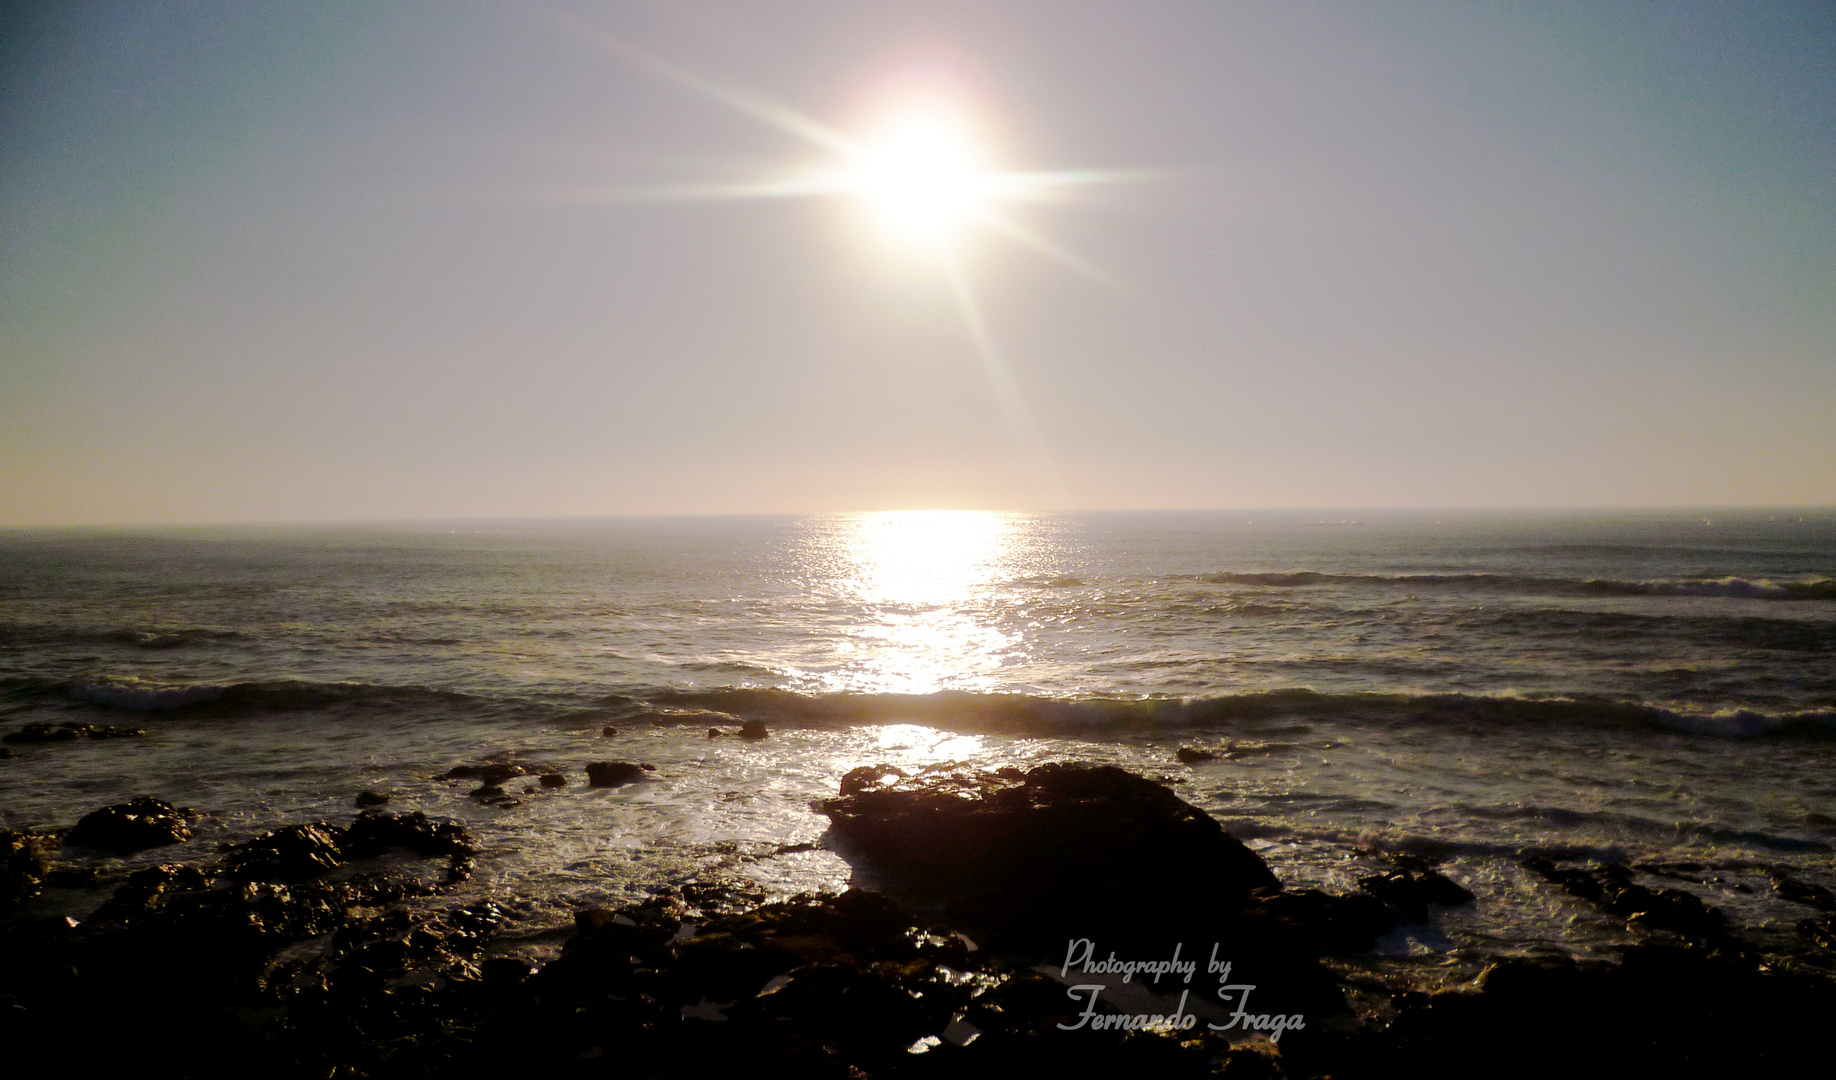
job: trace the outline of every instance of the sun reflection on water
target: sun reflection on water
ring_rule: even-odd
[[[836,645],[840,665],[818,677],[825,689],[922,694],[947,689],[990,689],[1004,656],[1020,644],[1020,635],[995,626],[989,610],[994,587],[1011,575],[1016,560],[1017,520],[1009,515],[969,511],[908,511],[857,515],[837,520],[830,553],[842,564],[834,582],[852,619]]]

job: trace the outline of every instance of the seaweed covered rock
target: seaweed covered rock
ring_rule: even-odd
[[[841,781],[844,794],[821,804],[846,852],[892,874],[907,889],[944,902],[948,910],[979,925],[1042,942],[1073,936],[1212,922],[1247,902],[1255,889],[1280,890],[1280,883],[1259,856],[1230,836],[1213,819],[1158,784],[1116,767],[1050,764],[1025,772],[1011,768],[988,774],[936,768],[905,778],[874,768],[853,771]]]
[[[141,797],[124,804],[111,805],[84,816],[67,836],[67,844],[123,854],[188,841],[192,834],[188,820],[189,812],[157,798]]]

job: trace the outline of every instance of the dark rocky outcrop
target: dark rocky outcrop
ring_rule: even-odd
[[[323,821],[292,825],[271,831],[227,851],[220,864],[220,871],[237,880],[295,883],[315,878],[350,861],[374,858],[394,849],[403,849],[425,857],[448,857],[453,876],[468,874],[477,850],[469,833],[457,823],[428,818],[423,811],[405,814],[371,810],[359,815],[348,829]]]
[[[1825,1053],[1822,1025],[1836,1005],[1836,985],[1823,978],[1769,974],[1747,957],[1692,948],[1643,946],[1627,949],[1619,964],[1543,959],[1512,960],[1493,965],[1479,980],[1479,991],[1398,995],[1399,1014],[1387,1029],[1340,1041],[1298,1045],[1292,1058],[1284,1041],[1283,1059],[1291,1075],[1329,1075],[1352,1078],[1404,1076],[1433,1080],[1490,1073],[1512,1076],[1669,1076],[1792,1075]]]
[[[1391,994],[1377,1021],[1334,1008],[1332,980],[1316,966],[1279,988],[1249,972],[1305,968],[1316,954],[1363,949],[1402,915],[1376,896],[1254,886],[1229,903],[1207,907],[1180,890],[1196,879],[1165,873],[1141,884],[1171,919],[1193,908],[1231,935],[1227,951],[1268,1008],[1283,994],[1308,1020],[1274,1046],[1236,1045],[1198,1025],[1177,1039],[1126,1030],[1064,1030],[1082,1006],[1023,949],[1014,952],[883,894],[861,889],[764,904],[748,885],[696,881],[625,908],[581,910],[561,957],[537,968],[521,955],[491,956],[507,914],[489,901],[439,909],[436,888],[379,873],[287,883],[241,879],[238,874],[308,869],[333,847],[346,862],[395,848],[460,857],[473,849],[463,828],[422,815],[367,812],[345,829],[319,821],[276,829],[230,851],[219,864],[154,866],[132,873],[88,919],[13,921],[0,939],[0,1037],[80,1052],[82,1072],[144,1072],[150,1047],[183,1075],[433,1077],[516,1075],[711,1077],[760,1072],[838,1080],[1034,1076],[1443,1078],[1477,1076],[1811,1075],[1821,1068],[1836,982],[1743,952],[1735,939],[1628,948],[1618,963],[1531,959],[1494,964],[1471,991]],[[984,858],[1042,822],[1081,824],[1108,808],[1118,837],[1189,852],[1208,848],[1177,801],[1087,767],[1063,766],[955,784],[962,810],[1010,838],[969,857]],[[852,773],[837,804],[893,790],[939,798],[953,789],[942,769],[907,777],[882,766]],[[1607,902],[1637,886],[1621,868],[1563,868],[1548,866]],[[30,873],[42,873],[49,838],[20,845]],[[1124,856],[1093,853],[1079,864],[1144,870]],[[1419,890],[1431,866],[1403,857],[1395,865]],[[899,803],[919,819],[950,812],[916,799]],[[1166,955],[1120,947],[1124,958]]]
[[[978,774],[944,766],[905,778],[883,766],[853,770],[842,779],[842,796],[820,804],[844,850],[891,874],[918,895],[943,901],[954,914],[998,932],[1044,943],[1071,937],[1133,932],[1133,928],[1214,928],[1257,889],[1280,890],[1280,884],[1264,862],[1203,813],[1164,787],[1114,766],[1053,765]]]
[[[769,737],[769,730],[764,722],[759,720],[748,720],[741,723],[738,734],[741,738],[749,740],[761,740]]]
[[[656,767],[650,763],[610,762],[593,762],[586,765],[589,787],[616,787],[646,778]]]
[[[296,882],[312,878],[341,865],[344,859],[339,846],[345,837],[345,830],[323,821],[289,826],[269,832],[231,849],[221,861],[225,873],[240,879],[269,882]]]
[[[1474,903],[1474,894],[1437,871],[1425,860],[1405,855],[1394,856],[1394,868],[1382,874],[1361,877],[1358,881],[1360,889],[1383,902],[1411,921],[1420,924],[1427,921],[1429,904],[1451,907]]]
[[[1684,937],[1707,941],[1721,937],[1728,930],[1725,915],[1718,909],[1706,905],[1695,895],[1679,889],[1652,889],[1636,883],[1632,868],[1613,863],[1603,863],[1592,869],[1559,866],[1549,859],[1537,857],[1525,860],[1522,865],[1573,895],[1596,904],[1605,910],[1626,919],[1629,926],[1668,931]]]
[[[124,854],[188,841],[192,834],[188,819],[191,813],[157,798],[141,797],[124,804],[116,804],[93,812],[80,819],[65,840],[71,845]]]
[[[469,832],[456,822],[430,818],[422,811],[399,813],[371,810],[358,815],[343,835],[341,846],[345,859],[356,860],[378,857],[392,848],[401,848],[425,857],[446,857],[449,861],[448,880],[457,880],[468,876],[474,866],[477,848]]]
[[[388,793],[366,790],[358,794],[355,799],[355,805],[360,809],[369,808],[388,804],[392,800],[392,796]]]
[[[568,783],[565,775],[560,773],[544,773],[538,779],[542,787],[550,789],[565,787]]]
[[[1175,756],[1178,761],[1187,764],[1192,764],[1200,762],[1213,760],[1217,759],[1217,754],[1211,751],[1196,747],[1188,746],[1181,746],[1175,752]]]

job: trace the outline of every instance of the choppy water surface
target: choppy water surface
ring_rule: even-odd
[[[1518,870],[1516,860],[1537,851],[1669,865],[1708,901],[1785,936],[1803,911],[1770,896],[1772,869],[1836,885],[1836,520],[1828,511],[1622,516],[1261,514],[1033,516],[949,513],[303,529],[0,533],[0,727],[44,720],[135,723],[152,731],[145,739],[19,747],[0,767],[8,826],[67,826],[89,808],[146,792],[206,813],[195,848],[314,816],[347,817],[358,790],[392,790],[398,805],[467,819],[488,846],[472,889],[520,906],[532,936],[564,921],[568,911],[708,873],[752,879],[774,894],[844,884],[849,867],[819,845],[826,821],[809,807],[859,763],[1110,761],[1171,782],[1264,854],[1287,882],[1345,888],[1373,862],[1359,850],[1428,850],[1482,899],[1385,942],[1392,966],[1458,978],[1499,952],[1600,950],[1626,933]],[[452,765],[503,756],[566,766],[576,784],[499,809],[469,801],[470,784],[432,779]],[[657,779],[609,791],[580,787],[585,761],[653,761]],[[707,726],[764,718],[776,733],[762,744],[704,737]],[[1170,755],[1182,743],[1219,750],[1219,759],[1187,767]],[[82,914],[92,895],[52,893],[45,902]]]

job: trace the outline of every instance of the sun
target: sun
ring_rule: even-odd
[[[849,185],[863,198],[880,224],[899,239],[924,245],[946,244],[969,221],[986,208],[994,193],[994,175],[983,166],[962,129],[941,116],[917,115],[903,117],[886,127],[878,139],[864,145]]]

